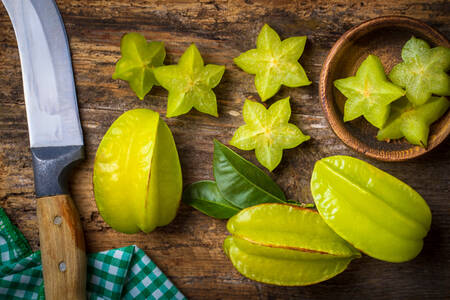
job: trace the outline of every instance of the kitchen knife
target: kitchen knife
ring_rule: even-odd
[[[68,192],[67,180],[72,166],[84,157],[82,129],[80,123],[71,60],[67,38],[62,20],[54,0],[2,0],[12,22],[18,45],[22,71],[24,94],[33,164],[42,262],[46,299],[86,299],[86,260],[84,239],[82,228],[77,210]]]

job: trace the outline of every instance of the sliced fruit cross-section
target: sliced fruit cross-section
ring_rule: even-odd
[[[403,61],[395,66],[393,68],[389,74],[389,78],[396,84],[406,89],[406,95],[409,101],[416,105],[421,105],[427,102],[433,94],[441,96],[450,96],[450,76],[446,73],[450,68],[450,49],[441,46],[432,48],[423,40],[413,37],[404,45],[401,53]]]
[[[386,77],[383,66],[379,58],[373,55],[369,55],[361,64],[356,73],[356,76],[335,80],[334,85],[344,96],[348,98],[345,103],[344,110],[344,122],[350,121],[362,116],[370,123],[380,129],[388,119],[390,111],[390,103],[404,95],[405,93],[401,88],[389,82]]]
[[[230,142],[231,145],[243,150],[251,150],[255,149],[255,153],[258,160],[262,165],[271,171],[281,162],[283,149],[291,149],[310,139],[310,137],[303,134],[299,128],[293,124],[288,123],[291,115],[291,110],[289,102],[289,96],[274,103],[267,110],[262,104],[248,100],[245,101],[243,112],[244,120],[246,124],[238,128]]]

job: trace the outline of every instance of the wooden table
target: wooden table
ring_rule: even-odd
[[[255,39],[262,25],[267,22],[284,38],[297,35],[308,35],[305,53],[300,60],[313,84],[307,87],[282,89],[273,99],[292,96],[292,121],[313,138],[296,149],[285,151],[282,163],[271,175],[291,199],[312,203],[309,182],[314,162],[323,157],[336,154],[360,155],[345,147],[330,129],[322,113],[318,98],[318,80],[322,64],[331,46],[346,30],[363,21],[377,16],[395,14],[415,17],[435,27],[449,38],[450,34],[450,4],[445,1],[414,0],[364,1],[257,1],[253,0],[237,1],[228,0],[192,1],[57,0],[69,36],[87,157],[75,172],[71,183],[74,199],[80,211],[89,252],[135,244],[142,248],[173,281],[187,297],[195,299],[292,299],[368,299],[375,298],[398,299],[433,299],[450,297],[450,204],[449,190],[450,144],[449,140],[425,157],[402,163],[385,163],[363,158],[410,184],[426,199],[433,213],[432,227],[421,254],[410,263],[394,264],[375,260],[366,256],[351,263],[347,271],[329,281],[309,287],[278,287],[261,284],[245,279],[233,267],[222,251],[222,243],[226,235],[225,222],[210,218],[183,204],[174,222],[149,234],[121,234],[111,229],[100,216],[95,205],[92,184],[92,168],[96,150],[103,135],[114,120],[125,111],[135,108],[151,108],[165,116],[167,91],[157,87],[142,101],[138,100],[125,82],[110,79],[119,56],[120,37],[127,32],[134,31],[142,33],[149,39],[165,41],[167,55],[166,64],[175,63],[188,45],[195,42],[207,63],[226,65],[226,73],[216,90],[220,119],[193,111],[186,115],[166,120],[174,135],[181,161],[185,185],[201,179],[212,179],[213,137],[227,144],[237,127],[243,123],[241,112],[245,97],[257,98],[252,77],[239,69],[232,63],[232,58],[255,46]],[[19,59],[13,30],[4,8],[0,4],[0,204],[29,241],[35,251],[39,248],[31,163]],[[238,151],[251,161],[256,162],[253,152]]]

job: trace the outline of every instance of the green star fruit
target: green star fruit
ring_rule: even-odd
[[[275,95],[282,85],[290,87],[297,87],[309,85],[311,84],[304,70],[298,61],[303,52],[306,41],[306,36],[298,37],[292,37],[281,41],[279,36],[269,25],[265,24],[258,35],[256,48],[243,53],[234,59],[235,64],[246,72],[255,75],[255,83],[256,89],[263,102]]]
[[[433,94],[441,96],[450,96],[450,76],[446,73],[450,68],[450,49],[441,46],[432,48],[423,40],[412,37],[404,46],[401,53],[403,61],[395,66],[388,75],[392,82],[406,89],[406,95],[409,101],[416,105],[421,105],[427,102]]]
[[[428,139],[430,125],[444,115],[450,105],[448,100],[444,97],[431,97],[431,99],[421,106],[415,106],[406,99],[408,98],[404,97],[392,103],[392,110],[391,115],[385,126],[379,131],[377,136],[378,140],[383,140],[396,139],[404,137],[411,143],[419,146],[426,147]]]
[[[256,157],[260,163],[270,171],[276,168],[281,161],[283,149],[288,149],[296,147],[305,141],[310,140],[309,136],[303,134],[301,130],[296,126],[288,122],[290,118],[291,112],[289,101],[289,97],[276,102],[267,109],[262,104],[248,100],[245,101],[243,112],[243,117],[246,124],[238,128],[229,144],[243,150],[255,150]]]
[[[144,36],[137,33],[127,33],[122,37],[120,47],[122,56],[116,64],[115,72],[112,76],[113,79],[121,79],[127,81],[132,89],[141,100],[149,93],[153,85],[159,85],[153,73],[154,68],[162,65],[166,54],[163,42],[157,42],[155,41],[147,42]]]
[[[345,103],[344,110],[344,122],[350,121],[362,116],[371,124],[378,128],[382,128],[389,116],[390,110],[390,103],[404,95],[406,91],[389,82],[386,77],[383,66],[379,58],[373,55],[369,55],[361,64],[357,71],[355,76],[339,79],[334,81],[334,85],[344,96],[348,98]]]
[[[159,67],[154,70],[155,77],[158,81],[168,92],[168,102],[166,115],[168,118],[178,116],[187,113],[193,108],[199,111],[213,116],[218,117],[216,96],[212,89],[218,85],[225,71],[225,66],[209,64],[205,66],[200,53],[195,44],[191,44],[181,57],[177,65],[172,65]]]

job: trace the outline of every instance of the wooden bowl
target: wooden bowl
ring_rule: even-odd
[[[380,58],[387,74],[392,67],[401,61],[401,50],[406,41],[413,36],[420,38],[428,42],[431,47],[441,46],[450,47],[449,42],[442,34],[426,24],[413,18],[398,16],[384,16],[367,21],[347,31],[335,44],[330,51],[325,61],[320,75],[319,92],[323,110],[331,127],[337,136],[349,147],[372,158],[385,161],[401,161],[417,157],[426,153],[441,143],[450,134],[450,111],[431,126],[427,148],[411,145],[405,139],[395,140],[388,142],[376,140],[377,129],[370,124],[362,117],[344,124],[343,119],[344,104],[346,99],[333,85],[334,80],[355,75],[357,69],[364,59],[370,54],[374,54]]]

